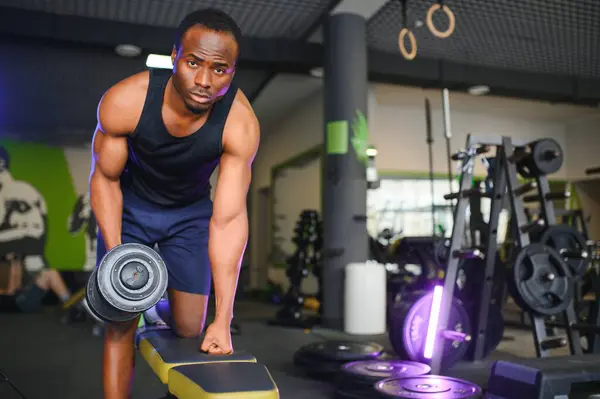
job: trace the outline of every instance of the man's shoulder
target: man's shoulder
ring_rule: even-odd
[[[241,89],[238,89],[227,120],[224,133],[224,146],[225,152],[246,156],[253,156],[257,149],[260,139],[260,128],[258,119],[249,101]]]
[[[258,119],[252,106],[249,100],[241,89],[238,88],[233,101],[227,122],[228,125],[238,128],[242,125],[258,125]]]
[[[121,133],[125,131],[134,129],[141,115],[144,105],[149,85],[149,71],[144,71],[139,73],[132,75],[118,82],[109,88],[103,96],[98,107],[98,118],[101,124],[110,130],[117,130]],[[116,122],[119,126],[113,126]]]

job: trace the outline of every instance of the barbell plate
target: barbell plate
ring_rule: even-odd
[[[365,361],[358,361],[347,363],[342,366],[341,372],[355,379],[371,383],[387,378],[398,377],[413,377],[427,374],[431,371],[431,367],[427,364],[409,361],[397,360],[369,360]]]
[[[531,158],[528,163],[530,169],[536,176],[549,175],[558,172],[563,164],[564,158],[562,149],[560,145],[556,140],[549,138],[534,141],[531,146]]]
[[[402,358],[421,363],[430,364],[430,360],[424,357],[425,344],[433,299],[433,293],[429,292],[412,302],[406,302],[398,305],[393,311],[388,337],[396,353]],[[468,348],[469,342],[450,341],[442,338],[440,334],[436,339],[438,345],[444,344],[441,366],[443,370],[451,367],[463,358]],[[471,324],[469,316],[460,300],[452,298],[448,320],[447,329],[471,335]]]
[[[580,252],[587,251],[586,241],[582,234],[575,228],[568,225],[557,225],[547,226],[536,240],[541,244],[552,247],[560,253],[566,251],[575,253]],[[588,269],[589,262],[587,258],[571,258],[565,260],[574,275],[578,277],[583,277]]]
[[[511,293],[516,303],[525,311],[544,316],[559,314],[567,308],[573,299],[574,294],[571,274],[569,268],[558,252],[552,248],[538,243],[533,243],[519,250],[513,264],[510,281]]]
[[[127,243],[115,247],[103,257],[97,269],[98,281],[98,288],[105,301],[117,309],[132,313],[141,313],[155,305],[163,296],[168,284],[168,276],[166,266],[158,253],[148,246],[135,243]]]
[[[382,345],[371,342],[350,341],[342,340],[340,341],[333,340],[308,344],[304,348],[307,354],[316,358],[335,361],[352,361],[376,358],[381,355],[384,349]]]
[[[402,399],[429,399],[433,398],[464,399],[471,399],[480,398],[482,394],[482,389],[477,385],[464,380],[438,375],[429,375],[405,378],[389,378],[376,383],[375,388],[380,397]]]

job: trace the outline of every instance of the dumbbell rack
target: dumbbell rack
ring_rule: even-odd
[[[471,337],[470,345],[474,347],[471,361],[478,361],[483,359],[484,347],[486,341],[488,317],[494,279],[496,254],[497,250],[497,234],[500,215],[506,190],[506,179],[504,163],[500,162],[497,155],[493,172],[493,188],[490,195],[475,188],[471,187],[476,157],[485,153],[492,147],[500,147],[503,143],[502,136],[479,137],[469,134],[466,141],[465,150],[453,155],[452,160],[462,162],[459,192],[443,196],[448,200],[457,200],[454,210],[454,223],[448,253],[448,258],[441,302],[440,304],[437,328],[438,332],[437,336],[443,336],[442,332],[446,330],[448,323],[449,313],[457,279],[460,260],[468,258],[476,258],[485,259],[485,266],[484,279],[480,297],[473,300],[478,304],[476,311],[477,315],[472,329],[475,333]],[[475,197],[489,197],[491,201],[490,215],[485,236],[485,241],[480,248],[463,249],[465,233],[466,211],[471,199]],[[447,341],[442,339],[435,345],[431,361],[432,375],[441,373],[442,358]]]

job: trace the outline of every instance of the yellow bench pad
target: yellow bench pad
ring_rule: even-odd
[[[220,362],[222,363],[199,364],[174,367],[170,369],[168,377],[169,381],[168,385],[169,393],[180,399],[279,399],[279,392],[277,387],[266,367],[258,363],[238,362]]]
[[[196,364],[226,362],[256,362],[256,359],[250,354],[244,351],[236,351],[230,355],[210,355],[200,352],[201,338],[184,339],[176,337],[171,330],[157,330],[153,331],[148,331],[139,336],[139,341],[138,348],[142,356],[155,373],[164,384],[168,383],[169,370],[174,367],[192,364]]]

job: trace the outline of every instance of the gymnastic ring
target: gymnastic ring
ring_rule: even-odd
[[[434,4],[428,9],[426,19],[426,23],[429,29],[433,35],[439,38],[446,38],[450,36],[454,32],[455,26],[455,17],[453,13],[447,5]],[[448,29],[444,32],[437,30],[433,23],[433,14],[440,9],[447,15],[448,21]]]
[[[409,30],[407,28],[403,28],[399,33],[398,42],[400,51],[406,60],[412,60],[416,57],[417,51],[417,45],[416,40],[413,33]],[[404,43],[404,39],[407,34],[411,45],[411,50],[409,53],[407,50]]]

